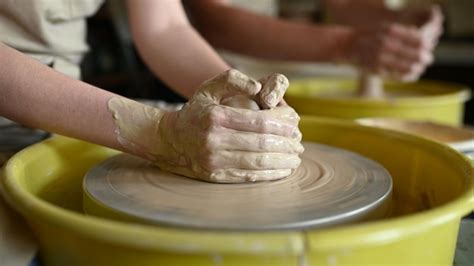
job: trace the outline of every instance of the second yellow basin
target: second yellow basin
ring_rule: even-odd
[[[354,97],[357,84],[357,80],[353,79],[318,78],[314,79],[291,80],[285,99],[298,113],[317,116],[350,119],[369,117],[391,117],[418,120],[428,120],[446,124],[459,125],[463,122],[464,104],[470,97],[470,90],[462,85],[436,81],[422,81],[404,84],[386,82],[384,88],[389,96],[385,99],[366,99]]]

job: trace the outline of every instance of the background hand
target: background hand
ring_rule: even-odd
[[[350,41],[351,44],[349,50],[350,57],[354,63],[371,72],[387,77],[404,81],[413,81],[417,79],[433,61],[433,51],[438,42],[443,30],[442,28],[443,16],[438,6],[432,6],[428,8],[410,8],[400,11],[395,22],[386,23],[382,26],[367,28],[354,28],[354,33]]]
[[[350,57],[355,64],[368,71],[387,77],[404,81],[412,81],[417,79],[426,68],[433,60],[433,41],[423,36],[422,32],[414,27],[409,26],[405,26],[401,24],[392,23],[381,27],[374,28],[356,29],[350,41],[351,45],[349,51]]]

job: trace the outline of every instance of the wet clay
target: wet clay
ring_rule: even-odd
[[[272,74],[259,80],[262,85],[262,88],[258,94],[253,97],[250,97],[246,95],[239,95],[231,97],[222,101],[221,104],[237,108],[247,109],[256,111],[259,110],[271,109],[277,106],[281,102],[286,91],[289,85],[289,81],[284,75],[280,74]]]
[[[221,102],[221,104],[237,108],[252,110],[256,111],[261,110],[256,100],[251,99],[247,96],[241,95],[237,95],[226,99]]]
[[[116,128],[117,139],[122,146],[134,153],[153,161],[157,159],[154,154],[150,151],[150,147],[159,147],[159,138],[157,137],[159,129],[160,122],[163,117],[165,112],[157,108],[124,98],[115,97],[108,100],[108,109],[113,115],[114,121]]]
[[[304,143],[305,151],[302,155],[302,164],[287,178],[275,181],[237,184],[214,184],[182,177],[159,169],[146,161],[130,155],[120,155],[110,159],[92,169],[87,175],[84,184],[85,193],[100,207],[120,212],[132,220],[147,223],[200,228],[248,230],[287,229],[324,226],[364,219],[371,215],[375,218],[383,217],[387,211],[387,202],[392,185],[390,175],[381,165],[358,154],[328,146],[312,143]],[[86,209],[87,213],[101,216],[105,214],[97,212],[97,208]]]
[[[357,95],[360,97],[367,98],[384,98],[383,80],[378,75],[369,73],[363,71],[360,76],[359,79],[357,91]]]

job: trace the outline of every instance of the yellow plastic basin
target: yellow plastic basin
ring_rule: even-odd
[[[473,164],[467,158],[447,146],[406,134],[358,125],[354,123],[303,116],[301,127],[305,140],[325,143],[358,152],[383,164],[390,172],[394,180],[393,199],[393,215],[387,219],[318,230],[265,232],[236,232],[188,230],[120,222],[86,215],[82,213],[82,179],[88,168],[117,153],[108,149],[80,141],[62,137],[56,137],[28,148],[17,154],[7,163],[3,183],[7,199],[28,221],[36,235],[41,247],[41,256],[46,266],[59,265],[77,266],[122,265],[291,265],[379,265],[383,263],[421,265],[448,265],[452,263],[460,218],[474,209]]]
[[[345,96],[355,93],[357,81],[353,79],[321,79],[311,79],[291,80],[285,99],[298,113],[317,116],[351,119],[367,117],[391,117],[418,120],[430,120],[445,124],[458,125],[462,123],[465,102],[470,98],[470,90],[462,85],[436,81],[421,81],[414,83],[394,83],[386,82],[384,86],[386,93],[397,96],[382,100],[366,99]],[[341,98],[335,95],[346,95]]]

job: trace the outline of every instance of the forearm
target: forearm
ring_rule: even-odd
[[[123,150],[114,133],[115,128],[112,115],[107,108],[107,101],[115,95],[82,82],[74,80],[51,69],[0,43],[0,115],[4,116],[25,125],[104,145],[113,148]]]
[[[203,38],[189,24],[179,1],[132,0],[128,2],[129,17],[134,41],[142,58],[155,74],[161,78],[165,83],[185,97],[190,98],[198,87],[205,81],[230,68]]]
[[[175,28],[171,28],[167,31],[153,36],[149,39],[143,38],[136,43],[141,56],[154,73],[158,76],[169,86],[186,98],[191,98],[195,91],[204,81],[225,71],[230,68],[204,40],[190,27],[182,26]]]
[[[256,14],[213,1],[191,1],[190,6],[196,23],[201,32],[211,44],[217,47],[258,57],[269,59],[296,60],[305,61],[337,61],[344,60],[347,43],[352,31],[350,28],[338,26],[319,26],[281,20]]]

